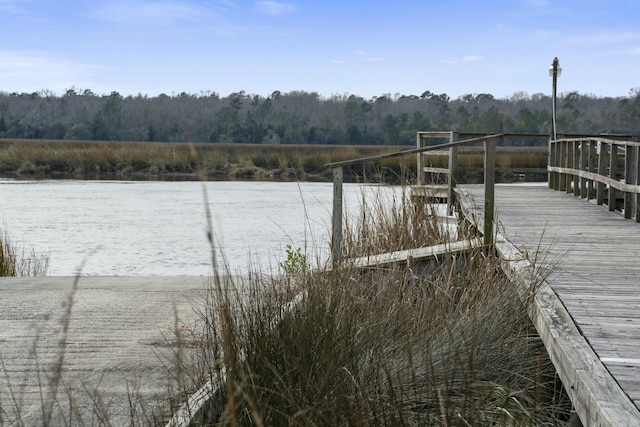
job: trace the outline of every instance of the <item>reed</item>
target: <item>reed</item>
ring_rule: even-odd
[[[24,248],[18,249],[11,239],[6,229],[0,231],[0,277],[43,276],[47,274],[49,259],[47,255],[40,255],[33,249],[28,250]]]
[[[187,144],[180,143],[110,142],[39,140],[0,140],[0,176],[34,177],[69,176],[80,178],[107,177],[155,177],[188,176],[195,179],[197,172]],[[330,179],[324,164],[407,149],[412,147],[378,146],[265,145],[246,144],[196,144],[197,152],[206,179],[225,178],[320,180]],[[399,177],[403,168],[415,170],[415,156],[405,156],[400,158],[379,161],[375,167],[371,163],[354,165],[345,171],[346,180],[354,181],[366,176],[377,176],[388,181]],[[497,168],[536,168],[546,172],[546,148],[513,149],[513,147],[498,147]],[[460,168],[482,167],[482,154],[461,152]]]
[[[215,391],[201,425],[470,425],[563,425],[571,408],[564,392],[558,388],[554,370],[527,315],[528,301],[521,301],[506,278],[500,274],[496,258],[479,249],[460,256],[449,255],[424,270],[399,266],[362,272],[351,269],[348,262],[340,268],[295,269],[303,272],[294,283],[287,278],[253,276],[241,286],[214,282],[202,317],[205,346],[200,349],[203,360],[199,377],[210,381]],[[403,196],[393,201],[379,200],[362,212],[372,212],[386,205],[390,212],[354,219],[345,239],[347,254],[370,253],[376,246],[381,253],[392,248],[426,244],[448,238],[434,218],[426,229],[417,227],[425,210],[417,209]],[[229,288],[244,289],[235,293]]]

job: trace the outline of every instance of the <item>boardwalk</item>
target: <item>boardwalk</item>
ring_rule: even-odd
[[[175,345],[176,333],[188,338],[197,316],[193,308],[204,305],[203,294],[207,288],[207,277],[82,277],[73,296],[67,335],[62,334],[68,298],[75,278],[65,277],[45,278],[0,278],[0,411],[0,425],[41,425],[44,417],[42,411],[53,399],[53,391],[48,381],[55,375],[58,359],[63,349],[64,357],[56,398],[61,406],[54,405],[54,416],[51,425],[67,425],[69,417],[68,403],[71,398],[80,412],[74,415],[74,424],[101,425],[110,420],[111,425],[130,425],[130,401],[143,403],[134,408],[139,414],[135,417],[141,425],[150,424],[154,414],[165,408],[175,382],[172,376]]]
[[[552,268],[546,280],[560,300],[560,310],[564,306],[577,327],[576,337],[572,338],[567,325],[563,325],[561,316],[555,317],[559,324],[549,325],[551,331],[545,342],[568,392],[583,401],[573,403],[585,425],[640,425],[640,296],[640,225],[591,202],[560,192],[553,191],[542,185],[497,185],[495,189],[495,202],[499,232],[518,248],[531,254],[538,251],[538,264]],[[464,191],[475,200],[476,206],[483,207],[483,186],[465,186]],[[574,360],[567,360],[567,351],[574,355]]]

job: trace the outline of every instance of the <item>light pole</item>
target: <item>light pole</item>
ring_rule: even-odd
[[[559,65],[558,57],[555,57],[549,69],[549,74],[552,79],[552,118],[551,135],[551,139],[555,140],[557,139],[556,118],[556,106],[557,84],[557,78],[561,76],[562,69]]]
[[[559,65],[558,57],[555,57],[549,69],[549,74],[552,78],[552,108],[551,131],[549,141],[549,158],[548,162],[549,166],[557,166],[556,164],[558,153],[558,144],[552,144],[551,141],[555,141],[557,139],[556,118],[556,106],[557,84],[557,79],[560,75],[562,70]],[[548,182],[549,188],[558,189],[557,185],[559,177],[556,172],[548,172]]]

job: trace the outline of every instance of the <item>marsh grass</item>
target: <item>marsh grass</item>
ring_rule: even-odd
[[[33,249],[17,248],[15,244],[11,239],[5,227],[0,233],[0,277],[43,276],[47,274],[49,259],[47,255],[40,255]]]
[[[412,425],[564,425],[571,407],[555,376],[554,370],[526,312],[531,301],[522,301],[498,268],[497,260],[489,252],[478,250],[462,255],[444,255],[435,267],[421,272],[411,266],[398,266],[361,272],[350,268],[348,262],[338,269],[322,268],[306,272],[294,283],[283,278],[254,275],[240,287],[217,278],[212,284],[201,319],[204,325],[199,376],[214,391],[195,425],[377,425],[381,426]],[[345,239],[346,252],[351,255],[391,250],[409,245],[428,245],[446,237],[433,219],[422,228],[424,209],[416,209],[404,196],[391,202],[379,200],[363,212],[373,212],[386,206],[388,213],[365,215],[353,221]]]
[[[180,143],[116,142],[37,140],[15,140],[5,139],[0,141],[0,175],[28,177],[54,176],[93,177],[142,177],[197,176],[198,172],[188,144]],[[297,180],[312,179],[329,180],[328,172],[324,165],[328,163],[409,149],[413,147],[378,146],[263,145],[251,144],[198,144],[197,149],[202,170],[206,179],[220,178],[245,179],[290,179]],[[546,171],[546,147],[533,148],[497,147],[497,167],[505,169],[533,169]],[[357,180],[368,174],[371,178],[376,174],[388,181],[399,175],[402,168],[415,169],[414,156],[406,156],[399,159],[389,159],[378,162],[375,171],[371,164],[357,164],[347,168],[345,174],[346,180]],[[466,169],[482,166],[482,155],[477,152],[461,150],[460,167]]]

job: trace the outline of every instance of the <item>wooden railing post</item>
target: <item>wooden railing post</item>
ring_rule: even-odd
[[[495,183],[495,138],[484,139],[484,149],[485,153],[484,166],[484,234],[484,246],[492,246],[494,242],[493,241],[494,231],[493,233],[494,213]]]
[[[636,169],[636,175],[635,184],[640,186],[640,147],[636,146],[633,148],[635,149]],[[640,193],[636,193],[635,208],[635,221],[640,223]]]
[[[607,163],[608,155],[610,144],[600,141],[600,151],[598,163],[598,175],[602,176],[606,176]],[[596,201],[597,205],[602,205],[604,202],[604,196],[605,184],[599,180],[596,185]]]
[[[573,159],[571,167],[577,170],[581,170],[581,161],[582,163],[581,151],[582,141],[576,141],[572,143],[573,153]],[[576,175],[572,175],[573,195],[578,197],[584,184],[582,180]]]
[[[610,144],[609,165],[609,178],[613,180],[617,179],[616,178],[617,166],[617,145],[613,144]],[[616,200],[617,196],[615,187],[608,185],[608,207],[609,211],[615,211],[616,205]]]
[[[582,171],[588,171],[588,162],[589,156],[590,144],[588,140],[584,140],[579,143],[580,148],[579,155],[579,169]],[[586,178],[580,176],[580,185],[579,194],[581,198],[588,198],[588,182]]]
[[[337,268],[342,260],[343,220],[343,167],[338,167],[332,168],[333,180],[333,201],[332,224],[331,252],[333,268]]]
[[[458,147],[453,146],[449,148],[448,171],[448,178],[447,201],[447,206],[448,214],[452,215],[455,204],[455,189],[457,181]],[[457,133],[452,133],[450,142],[457,142]]]
[[[637,146],[627,145],[625,147],[625,184],[634,184],[637,182],[638,166],[638,151]],[[635,216],[636,193],[625,191],[624,202],[624,216],[626,219],[630,219]]]
[[[558,158],[558,163],[561,168],[567,168],[567,145],[566,141],[559,141],[558,144],[559,155]],[[558,173],[558,191],[566,191],[566,181],[567,181],[565,173]]]
[[[591,139],[588,143],[588,156],[587,167],[589,172],[593,173],[597,172],[596,171],[597,141]],[[593,180],[587,180],[587,200],[595,199],[595,191],[594,187],[595,181]]]
[[[423,153],[420,152],[416,154],[417,158],[416,185],[424,185],[425,183],[424,166],[424,162]],[[422,136],[420,132],[416,132],[416,148],[418,149],[422,148]]]
[[[548,154],[548,164],[551,168],[556,166],[556,145],[550,137],[549,141]],[[551,189],[555,189],[556,176],[556,172],[548,171],[548,187]]]

